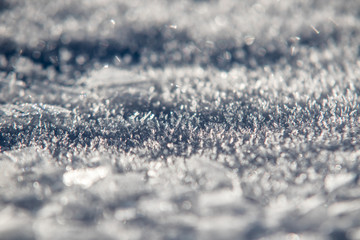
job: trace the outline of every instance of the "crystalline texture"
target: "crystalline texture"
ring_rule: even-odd
[[[0,186],[0,239],[301,239],[358,239],[360,231],[359,142],[360,136],[359,85],[359,1],[305,1],[301,0],[215,1],[164,1],[116,0],[18,1],[0,0]]]

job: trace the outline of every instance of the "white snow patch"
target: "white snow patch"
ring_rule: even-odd
[[[340,187],[347,184],[355,178],[355,174],[353,173],[343,173],[334,175],[336,174],[329,175],[325,178],[324,183],[325,189],[329,192],[331,192]]]
[[[64,173],[63,178],[63,183],[67,186],[79,185],[80,186],[85,189],[90,187],[95,183],[100,180],[104,178],[108,175],[109,171],[110,170],[106,167],[100,166],[102,167],[71,170]]]
[[[328,208],[328,211],[329,215],[334,216],[342,214],[347,214],[354,211],[359,211],[360,209],[360,200],[356,200],[352,201],[347,201],[339,202],[335,203]]]

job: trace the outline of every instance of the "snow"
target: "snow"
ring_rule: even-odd
[[[98,0],[90,1],[0,0],[0,184],[0,239],[313,239],[358,239],[360,235],[360,184],[359,177],[360,165],[359,66],[360,22],[358,1],[266,0],[251,1],[217,0],[155,1]]]
[[[63,178],[63,182],[66,186],[79,185],[84,188],[88,188],[96,182],[106,177],[108,173],[108,169],[104,167],[98,167],[96,168],[84,169],[70,170],[64,173]]]

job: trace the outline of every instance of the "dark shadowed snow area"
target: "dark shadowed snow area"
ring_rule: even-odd
[[[69,0],[59,1],[37,0],[0,0],[0,240],[166,239],[334,239],[339,240],[360,239],[360,47],[360,2],[356,0],[267,0],[247,1],[225,0],[148,1],[134,0]]]

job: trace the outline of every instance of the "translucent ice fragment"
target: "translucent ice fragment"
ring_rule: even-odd
[[[85,77],[81,79],[81,82],[85,83],[89,89],[100,88],[105,88],[124,87],[128,87],[134,85],[150,83],[152,82],[145,77],[140,75],[129,71],[123,70],[118,69],[113,67],[105,68],[91,72],[90,77]]]

